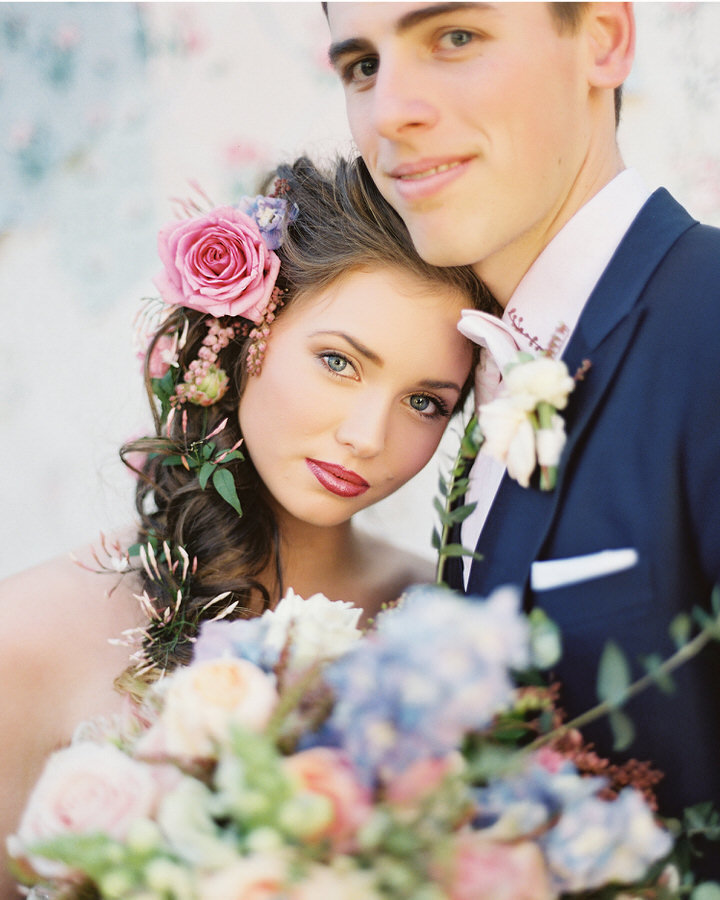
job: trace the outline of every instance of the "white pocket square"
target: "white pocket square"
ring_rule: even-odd
[[[590,554],[568,558],[538,561],[534,562],[531,567],[530,584],[532,591],[543,591],[578,583],[615,573],[631,568],[638,563],[638,552],[633,548],[623,548],[602,551]]]

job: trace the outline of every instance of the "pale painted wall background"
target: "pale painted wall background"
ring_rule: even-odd
[[[305,3],[0,3],[0,501],[0,576],[67,550],[131,519],[132,482],[117,460],[116,448],[128,436],[146,428],[147,418],[131,343],[131,324],[138,298],[153,291],[150,280],[156,269],[155,232],[171,215],[170,197],[188,195],[187,180],[196,179],[217,202],[252,191],[258,173],[303,151],[320,158],[351,149],[340,88],[324,61],[327,33],[319,2]],[[620,139],[627,162],[638,167],[652,185],[665,184],[698,218],[720,224],[720,3],[641,3],[637,6],[639,58],[627,89]],[[427,550],[437,466],[435,461],[408,489],[365,515],[368,526],[388,533],[392,524],[404,543]]]

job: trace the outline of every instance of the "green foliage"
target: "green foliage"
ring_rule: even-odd
[[[607,641],[600,660],[597,683],[597,694],[600,700],[606,703],[612,708],[616,708],[622,706],[626,699],[631,682],[630,668],[624,653],[614,641]]]
[[[236,447],[230,450],[217,450],[215,442],[206,440],[192,443],[186,450],[164,457],[162,464],[166,466],[183,465],[188,471],[197,470],[198,482],[202,490],[205,490],[209,481],[221,497],[242,517],[242,510],[232,474],[224,465],[235,460],[243,460],[244,456]]]
[[[466,427],[460,442],[460,448],[452,469],[449,479],[439,478],[439,498],[434,499],[433,504],[441,525],[441,532],[434,528],[432,536],[432,547],[439,552],[436,573],[436,584],[443,584],[444,563],[447,558],[467,556],[480,561],[482,556],[456,542],[449,542],[450,532],[469,517],[475,508],[475,503],[463,504],[455,507],[455,503],[463,497],[469,485],[468,473],[470,464],[477,454],[481,440],[477,426],[477,418],[473,416]]]

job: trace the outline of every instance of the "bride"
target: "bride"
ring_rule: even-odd
[[[157,433],[123,447],[123,459],[138,472],[139,534],[115,554],[113,583],[62,558],[9,578],[0,587],[3,618],[0,659],[3,694],[0,710],[0,832],[14,830],[22,807],[48,753],[69,741],[79,722],[119,711],[126,699],[113,683],[130,665],[133,648],[110,640],[139,628],[151,634],[143,659],[161,670],[189,660],[192,638],[205,617],[253,615],[275,605],[289,586],[305,598],[317,592],[361,606],[366,623],[409,584],[433,577],[427,563],[352,527],[353,514],[395,492],[429,461],[453,412],[461,407],[469,389],[474,350],[455,328],[462,308],[487,305],[483,289],[469,269],[431,268],[416,255],[399,218],[359,177],[353,164],[343,162],[329,175],[302,159],[275,172],[273,193],[194,215],[163,228],[158,245],[165,270],[155,281],[164,302],[146,310],[142,325],[146,337],[145,376]],[[0,887],[3,900],[14,895],[8,875]],[[170,629],[156,626],[175,606]]]

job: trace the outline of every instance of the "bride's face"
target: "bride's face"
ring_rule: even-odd
[[[467,298],[449,288],[430,284],[402,269],[379,267],[347,274],[319,293],[296,298],[273,324],[261,373],[249,378],[238,412],[246,449],[277,505],[296,518],[315,525],[332,526],[345,521],[359,510],[381,500],[402,486],[431,459],[449,419],[471,367],[471,347],[455,327]]]

